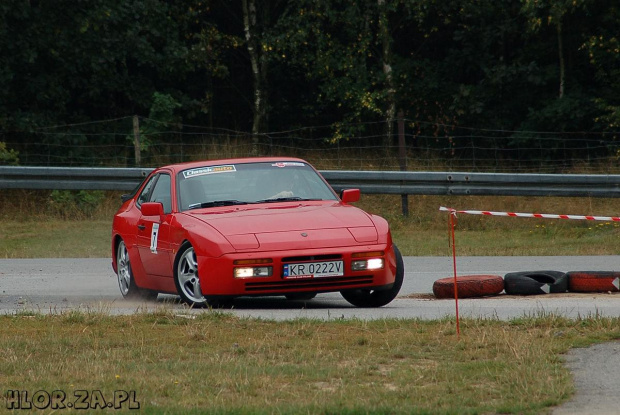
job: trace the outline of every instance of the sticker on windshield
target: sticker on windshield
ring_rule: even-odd
[[[286,167],[304,167],[305,165],[304,163],[298,162],[280,162],[272,164],[272,167],[277,167],[281,168]]]
[[[200,176],[204,175],[217,173],[232,172],[236,171],[235,166],[233,165],[224,165],[220,166],[216,166],[204,167],[183,171],[183,175],[186,179],[191,177]]]

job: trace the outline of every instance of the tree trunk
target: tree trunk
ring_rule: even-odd
[[[394,123],[396,112],[395,90],[391,62],[392,64],[392,41],[389,26],[388,15],[384,0],[378,0],[379,20],[379,34],[382,44],[382,67],[385,78],[386,98],[386,111],[385,115],[386,121],[383,145],[386,155],[389,155],[391,150],[394,132]]]
[[[560,73],[559,92],[559,98],[562,99],[564,95],[565,81],[565,65],[563,51],[563,41],[562,28],[562,24],[559,19],[557,23],[556,22],[558,40],[559,58]]]
[[[266,60],[262,58],[262,51],[260,47],[260,42],[257,36],[258,32],[258,28],[256,0],[242,0],[244,29],[251,66],[254,92],[253,95],[253,113],[252,136],[252,147],[251,151],[252,155],[259,155],[260,134],[266,132],[267,120],[267,80],[267,65]]]

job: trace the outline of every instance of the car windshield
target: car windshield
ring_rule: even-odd
[[[225,164],[216,166],[208,166],[184,170],[178,174],[179,207],[181,211],[190,209],[260,203],[313,200],[338,200],[335,195],[313,168],[302,162],[259,162],[257,163]]]

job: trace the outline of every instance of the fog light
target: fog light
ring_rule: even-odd
[[[266,267],[252,267],[234,268],[234,278],[241,278],[264,277],[268,277],[272,275],[272,266]]]

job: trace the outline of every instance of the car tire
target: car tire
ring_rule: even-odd
[[[508,273],[504,276],[505,292],[509,295],[536,295],[552,293],[565,293],[568,288],[568,278],[565,272],[543,270],[545,271],[529,271]]]
[[[471,298],[489,296],[500,294],[504,289],[504,279],[499,275],[468,275],[456,277],[458,298]],[[438,298],[455,298],[454,277],[447,277],[435,281],[433,285],[433,293]]]
[[[233,297],[227,296],[205,296],[202,292],[199,281],[197,261],[194,249],[189,242],[185,242],[180,248],[174,264],[174,280],[177,292],[183,302],[193,308],[201,308],[205,307],[214,308],[219,308],[232,307],[233,303]]]
[[[300,293],[294,293],[286,294],[285,296],[287,300],[294,301],[308,301],[316,297],[317,293],[312,292],[308,293],[302,292]]]
[[[189,242],[185,242],[180,248],[175,259],[174,268],[174,280],[177,292],[183,302],[192,307],[198,308],[205,307],[209,305],[206,298],[203,294],[200,285],[198,273],[198,265],[194,249]]]
[[[127,248],[123,240],[118,243],[116,255],[117,275],[120,290],[123,297],[127,299],[132,299],[155,300],[158,294],[156,291],[149,290],[138,287],[135,282],[129,257]]]
[[[608,271],[572,271],[567,273],[568,279],[568,290],[571,292],[615,292],[619,291],[620,281],[620,272]]]
[[[391,288],[384,290],[361,289],[351,290],[345,290],[341,291],[341,294],[348,302],[357,307],[371,308],[376,307],[381,307],[389,303],[396,298],[402,286],[404,277],[404,265],[402,256],[396,245],[393,245],[396,262],[396,269],[395,280]]]

